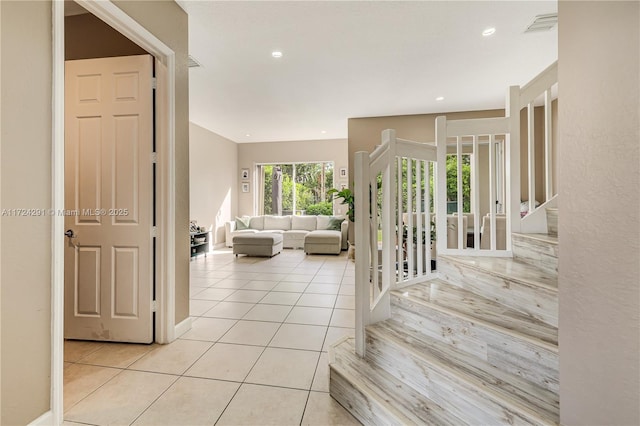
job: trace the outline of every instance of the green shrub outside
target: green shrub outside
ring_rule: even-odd
[[[305,212],[306,215],[333,215],[333,206],[331,202],[321,202],[316,204],[308,205]]]

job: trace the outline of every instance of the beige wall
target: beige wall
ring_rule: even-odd
[[[541,203],[547,202],[544,184],[545,184],[545,148],[544,133],[545,127],[543,107],[534,107],[534,114],[535,156],[535,185],[536,200]],[[528,200],[528,119],[527,110],[526,108],[521,111],[521,177],[521,200]],[[557,99],[552,102],[552,147],[551,151],[553,168],[552,169],[552,187],[557,193],[557,186],[558,166],[557,155],[558,137],[557,128],[558,104]]]
[[[2,119],[0,141],[0,170],[2,183],[0,205],[1,209],[38,208],[47,209],[51,204],[51,127],[52,15],[50,2],[23,2],[1,1],[0,5],[1,13],[1,101]],[[1,319],[2,348],[1,383],[2,408],[0,420],[1,425],[24,425],[48,411],[50,406],[51,320],[51,222],[50,217],[12,217],[3,215],[0,219],[2,230],[0,243],[2,255],[0,268],[2,292]]]
[[[640,82],[639,75],[640,33],[640,2],[587,2],[559,1],[559,87],[560,92],[559,129],[560,193],[559,244],[561,253],[559,267],[560,306],[559,310],[560,384],[561,423],[565,425],[640,425],[640,316],[640,171]]]
[[[190,145],[189,149],[190,165],[190,216],[192,220],[196,220],[200,226],[212,227],[212,232],[214,244],[223,244],[225,240],[225,222],[234,219],[237,214],[238,180],[238,145],[234,142],[216,134],[193,123],[190,123]]]
[[[176,52],[176,79],[175,86],[176,96],[175,109],[176,117],[175,128],[176,200],[175,235],[176,299],[175,316],[176,324],[189,317],[189,241],[187,237],[189,230],[189,136],[188,87],[188,69],[187,65],[188,49],[188,15],[173,1],[154,0],[146,1],[131,1],[115,0],[115,4]]]
[[[51,136],[52,6],[50,1],[1,1],[0,5],[1,15],[1,120],[0,155],[1,208],[48,208],[51,204]],[[51,318],[51,222],[49,217],[16,217],[2,216],[0,220],[2,231],[0,243],[1,316],[1,425],[26,425],[50,409]],[[188,124],[187,15],[173,2],[119,2],[119,6],[177,52],[176,113],[177,212],[176,251],[177,273],[176,304],[176,319],[180,321],[188,316],[188,172]]]
[[[435,120],[437,116],[445,115],[448,120],[494,117],[504,116],[504,110],[480,111],[380,117],[358,118],[349,119],[349,165],[353,162],[355,152],[363,150],[370,152],[381,142],[381,132],[386,129],[395,129],[398,138],[413,140],[419,142],[435,142]],[[545,202],[544,176],[544,112],[542,107],[536,107],[534,121],[535,125],[536,171],[536,199],[541,202]],[[481,145],[479,149],[479,183],[481,190],[479,195],[481,215],[489,213],[489,154],[488,146]],[[521,199],[528,200],[528,185],[527,181],[528,165],[528,152],[526,148],[527,132],[527,121],[526,108],[521,113],[522,126],[521,137],[524,142],[521,151]],[[554,118],[553,122],[557,122],[557,101],[553,101],[552,111]],[[557,168],[555,149],[558,143],[553,144],[552,157]],[[557,142],[557,127],[553,125],[553,140]],[[456,152],[451,147],[450,152]],[[465,148],[464,152],[471,150]],[[350,181],[354,178],[351,174]]]
[[[296,141],[278,142],[250,143],[238,144],[238,169],[250,168],[251,188],[250,193],[238,192],[238,214],[245,215],[250,215],[254,213],[255,181],[255,166],[259,163],[274,163],[279,162],[284,163],[307,162],[334,162],[335,185],[338,186],[340,181],[338,174],[339,168],[348,167],[347,141],[343,139],[331,140]],[[343,206],[336,204],[336,214],[347,212],[341,210]],[[237,176],[238,188],[240,184],[240,176]]]
[[[349,119],[348,129],[349,143],[349,164],[353,166],[353,160],[357,151],[365,151],[372,152],[376,145],[381,144],[381,132],[386,129],[395,129],[398,138],[431,143],[435,142],[435,120],[437,116],[445,115],[448,120],[461,119],[495,117],[504,116],[504,110],[489,110],[483,111],[413,115],[403,116],[373,117],[367,118],[355,118]],[[480,188],[488,188],[489,184],[488,171],[488,147],[481,145],[479,154],[480,170]],[[489,195],[487,191],[480,190],[480,209],[483,214],[489,212]],[[353,179],[352,167],[350,167],[350,183]]]
[[[146,54],[147,52],[92,14],[86,14],[71,16],[65,18],[65,59],[69,60],[121,56],[125,56]]]

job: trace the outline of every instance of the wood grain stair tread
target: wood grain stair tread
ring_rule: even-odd
[[[478,295],[439,279],[435,279],[424,283],[417,284],[398,290],[391,291],[394,301],[402,307],[404,301],[409,301],[413,303],[436,309],[474,321],[482,322],[486,326],[494,328],[499,327],[513,334],[526,336],[534,343],[543,341],[546,348],[557,351],[558,337],[558,329],[530,316]]]
[[[477,358],[426,336],[421,333],[393,320],[386,320],[367,327],[367,338],[372,339],[378,339],[394,345],[401,351],[451,377],[453,381],[464,382],[468,386],[499,400],[501,404],[530,418],[534,419],[534,423],[547,424],[559,424],[559,399],[557,394],[542,388],[517,376],[504,372]]]
[[[355,344],[353,338],[346,338],[332,346],[332,361],[330,365],[332,374],[336,373],[347,379],[352,387],[356,389],[360,398],[364,398],[368,406],[375,404],[386,412],[386,416],[396,419],[392,424],[405,425],[429,425],[458,426],[465,423],[444,410],[439,406],[409,386],[400,382],[387,372],[355,354]],[[345,407],[353,413],[353,407]]]
[[[536,233],[511,233],[512,237],[523,239],[531,239],[536,240],[540,242],[545,243],[552,245],[558,245],[558,237],[546,234]]]
[[[510,258],[495,257],[475,256],[452,256],[442,255],[438,257],[438,262],[443,261],[448,263],[482,271],[502,279],[521,283],[531,287],[543,288],[557,292],[557,277],[536,267],[520,261]]]

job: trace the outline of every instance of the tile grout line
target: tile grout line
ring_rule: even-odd
[[[246,380],[249,376],[264,353],[265,353],[268,346],[281,328],[283,323],[285,322],[281,322],[280,325],[271,338],[266,344],[263,348],[260,354],[256,359],[238,387],[238,388],[234,394],[229,400],[213,425],[217,424],[227,410],[229,406],[234,399],[237,394],[244,384],[247,383]],[[219,338],[222,339],[224,335]],[[257,301],[255,304],[258,305]]]

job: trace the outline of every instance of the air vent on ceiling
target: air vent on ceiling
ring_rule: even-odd
[[[201,64],[194,59],[191,55],[188,55],[188,67],[191,68],[201,67]]]
[[[557,13],[549,14],[537,15],[532,23],[529,25],[525,31],[525,33],[546,31],[550,30],[557,25],[558,19]]]

